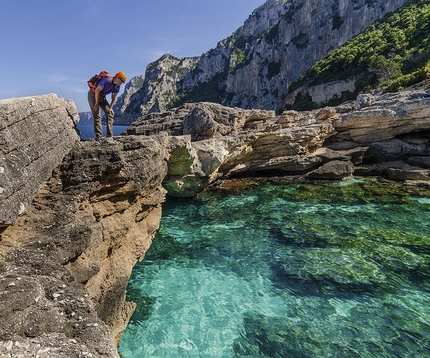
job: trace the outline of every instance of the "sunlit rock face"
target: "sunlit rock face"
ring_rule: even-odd
[[[53,169],[58,166],[74,144],[80,140],[75,128],[74,123],[79,121],[79,116],[75,104],[71,101],[66,101],[54,94],[49,94],[42,96],[6,99],[0,101],[0,226],[11,224],[21,215],[27,211],[34,194],[38,191],[40,186],[50,177]]]
[[[304,112],[286,111],[278,116],[272,111],[233,108],[211,103],[188,104],[167,112],[143,116],[129,127],[125,135],[151,135],[163,133],[173,137],[169,142],[168,172],[163,184],[171,196],[193,196],[207,185],[232,176],[249,176],[270,174],[304,176],[309,178],[326,179],[339,179],[356,174],[386,176],[393,179],[429,180],[428,164],[430,129],[430,94],[424,91],[404,91],[399,93],[380,96],[368,96],[339,106]]]
[[[143,113],[150,113],[162,111],[172,105],[178,98],[178,89],[186,73],[193,69],[199,58],[195,57],[180,59],[170,55],[166,54],[156,61],[147,66],[145,74],[134,77],[127,84],[123,93],[118,99],[114,106],[114,110],[116,114],[115,120],[115,124],[122,125],[129,125],[138,117]]]
[[[0,317],[0,355],[16,357],[70,357],[83,355],[96,357],[118,357],[116,344],[134,309],[134,304],[125,300],[125,291],[133,266],[143,258],[153,239],[161,218],[161,204],[164,200],[165,190],[161,185],[167,171],[164,148],[165,136],[119,138],[114,141],[81,141],[75,130],[76,107],[54,95],[0,101],[1,117],[0,124],[2,145],[2,194],[7,196],[0,204],[3,221],[0,230],[0,290],[1,294]],[[13,211],[23,203],[23,211]]]
[[[256,108],[276,111],[284,106],[285,97],[292,82],[296,80],[314,64],[330,52],[364,30],[387,13],[394,11],[404,4],[405,0],[385,1],[381,0],[369,1],[365,0],[347,1],[299,0],[295,1],[269,0],[254,11],[239,29],[200,57],[179,59],[166,55],[148,66],[144,78],[138,76],[126,90],[124,94],[118,101],[117,113],[121,113],[124,119],[118,118],[119,123],[130,123],[141,115],[158,111],[162,112],[179,103],[208,101],[246,109]],[[312,88],[312,95],[314,102],[325,101],[333,96],[354,88],[354,82],[334,82],[325,86]]]
[[[279,115],[269,110],[249,110],[205,102],[187,104],[163,113],[151,113],[135,121],[124,135],[110,139],[80,141],[75,130],[76,107],[54,95],[8,100],[1,114],[2,168],[0,175],[3,199],[0,204],[3,221],[0,230],[0,291],[2,302],[0,306],[0,354],[8,356],[30,356],[39,354],[40,347],[46,347],[43,353],[50,357],[76,356],[82,352],[102,357],[118,357],[116,345],[134,309],[134,304],[125,300],[126,287],[134,264],[143,259],[159,226],[162,206],[166,196],[191,197],[229,178],[274,175],[302,180],[338,180],[352,176],[378,176],[406,183],[428,186],[430,181],[430,93],[425,91],[403,91],[395,94],[360,97],[343,105],[305,112],[287,111]],[[23,211],[7,211],[20,206],[25,202]],[[24,120],[14,120],[23,114]],[[26,146],[19,146],[18,139]]]

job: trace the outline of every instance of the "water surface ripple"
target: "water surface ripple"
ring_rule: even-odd
[[[152,246],[144,260],[135,267],[128,288],[128,299],[137,302],[137,308],[119,346],[121,357],[425,357],[430,357],[430,227],[429,223],[430,197],[428,192],[420,192],[390,183],[357,180],[328,185],[266,185],[229,195],[207,193],[198,199],[167,202],[164,206],[161,226]]]

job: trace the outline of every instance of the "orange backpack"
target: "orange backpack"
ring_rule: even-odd
[[[95,75],[92,77],[87,81],[88,85],[93,92],[95,92],[98,83],[104,78],[108,77],[112,78],[113,76],[109,73],[105,71],[101,71],[100,73]]]

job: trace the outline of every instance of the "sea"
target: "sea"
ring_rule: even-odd
[[[92,139],[96,137],[95,136],[94,127],[92,123],[90,124],[79,124],[78,122],[77,126],[77,130],[78,129],[80,133],[81,139],[86,140]],[[129,127],[127,126],[117,125],[113,125],[113,128],[114,136],[118,136],[119,135]],[[104,136],[106,136],[106,125],[102,125],[103,135]]]
[[[123,358],[162,357],[170,358],[205,357],[430,357],[430,191],[389,182],[356,180],[319,184],[265,184],[235,192],[207,192],[194,199],[169,200],[164,204],[161,225],[152,244],[143,261],[135,266],[127,288],[127,299],[137,303],[137,307],[119,343],[119,352]]]

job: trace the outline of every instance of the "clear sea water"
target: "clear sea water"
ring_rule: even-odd
[[[94,127],[93,124],[78,124],[77,127],[79,129],[80,135],[83,140],[86,140],[91,139],[95,137]],[[114,125],[113,128],[114,136],[118,136],[119,135],[125,130],[129,127],[128,126],[124,126]],[[103,135],[104,136],[106,136],[106,125],[102,125]]]
[[[327,185],[301,184],[275,185],[267,184],[229,194],[207,193],[193,200],[168,201],[164,206],[161,226],[153,243],[144,260],[135,267],[128,288],[128,299],[137,302],[137,308],[120,342],[119,351],[122,357],[379,357],[430,357],[430,192],[390,183],[355,180]]]

